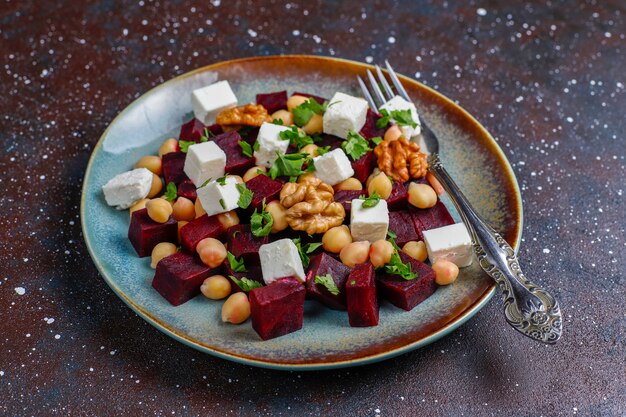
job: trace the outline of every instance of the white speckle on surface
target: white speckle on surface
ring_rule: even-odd
[[[395,37],[391,36],[387,38],[388,42],[388,43],[393,44],[397,41],[396,40]]]
[[[371,56],[367,56],[366,55],[365,60],[368,63],[372,63],[373,61],[373,57]]]
[[[292,33],[293,36],[299,36],[301,32],[298,30],[293,30]]]
[[[59,340],[61,337],[61,335],[57,334],[53,337],[57,340]]]
[[[568,116],[566,119],[567,122],[569,123],[573,123],[574,120],[573,119],[571,116]]]
[[[4,371],[0,370],[0,377],[4,376],[5,372],[4,374]]]
[[[519,96],[515,99],[516,103],[517,101],[518,103],[523,101],[523,96]]]
[[[20,295],[24,295],[26,291],[25,288],[21,287],[17,287],[14,289],[17,294]]]
[[[249,30],[247,31],[250,36],[254,38],[255,37],[257,37],[257,32],[251,29],[247,29]]]
[[[49,318],[45,317],[44,320],[47,324],[51,324],[55,322],[55,319],[53,318]]]
[[[483,8],[478,8],[476,11],[477,15],[482,16],[486,16],[487,12],[487,10]]]
[[[550,253],[550,249],[546,248],[544,248],[543,251],[543,253],[547,254]]]

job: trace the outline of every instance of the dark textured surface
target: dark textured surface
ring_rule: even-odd
[[[3,2],[0,6],[0,86],[0,182],[2,186],[0,252],[0,415],[195,415],[200,414],[353,415],[621,415],[626,414],[624,296],[626,262],[625,143],[625,7],[622,1],[529,3],[498,2],[379,2],[364,7],[358,2],[241,2],[215,0],[193,6],[187,2],[71,2]],[[158,332],[124,306],[99,277],[83,245],[78,217],[81,181],[91,149],[111,119],[141,93],[171,77],[206,64],[235,57],[280,53],[311,53],[368,61],[391,57],[397,69],[454,98],[490,130],[513,165],[522,188],[526,219],[520,256],[527,275],[552,289],[564,311],[564,337],[556,346],[543,346],[522,338],[504,323],[498,298],[452,335],[410,354],[378,364],[330,372],[292,373],[263,370],[227,362],[192,350]]]

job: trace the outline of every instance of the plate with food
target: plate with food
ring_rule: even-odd
[[[95,147],[85,174],[81,206],[82,231],[91,256],[106,283],[130,308],[162,332],[198,350],[241,363],[277,369],[322,369],[358,365],[382,360],[416,349],[448,334],[473,316],[492,297],[496,286],[475,261],[467,229],[436,179],[427,173],[428,159],[421,141],[420,117],[439,137],[442,160],[479,213],[517,250],[521,236],[522,216],[521,197],[513,171],[494,139],[475,119],[448,98],[407,77],[399,77],[413,102],[396,96],[375,110],[360,95],[356,77],[365,74],[370,65],[333,58],[306,56],[249,57],[215,64],[181,75],[150,90],[125,108],[110,124]]]

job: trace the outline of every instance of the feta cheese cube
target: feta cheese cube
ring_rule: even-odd
[[[216,179],[223,176],[225,172],[226,159],[226,155],[222,149],[213,141],[209,141],[189,146],[185,160],[184,167],[184,172],[194,183],[198,188],[209,179]]]
[[[365,123],[368,106],[366,100],[348,95],[337,91],[330,102],[323,116],[323,132],[337,136],[346,140],[349,130],[359,132]]]
[[[217,115],[223,110],[237,106],[237,99],[230,86],[228,81],[220,81],[213,84],[197,89],[192,92],[192,107],[196,118],[205,124],[209,125],[214,123]]]
[[[406,100],[400,96],[394,96],[393,98],[381,106],[379,110],[386,109],[390,114],[392,111],[405,110],[410,110],[413,121],[418,125],[414,128],[411,126],[399,126],[407,139],[419,135],[421,131],[421,127],[417,110],[414,104]]]
[[[373,207],[367,208],[363,208],[364,199],[353,199],[351,206],[351,214],[350,229],[354,241],[368,241],[372,243],[378,240],[385,239],[387,234],[389,222],[389,212],[387,202],[382,199]]]
[[[216,180],[211,181],[204,186],[197,189],[197,197],[200,201],[201,205],[209,216],[233,210],[238,207],[238,201],[240,197],[240,193],[237,187],[237,180],[232,177],[226,177],[224,185],[219,184]]]
[[[259,253],[263,278],[268,285],[277,279],[292,276],[296,277],[300,282],[304,282],[305,278],[305,274],[301,259],[296,246],[291,239],[286,238],[262,245],[259,249]]]
[[[281,139],[279,135],[282,131],[290,130],[290,127],[278,125],[271,123],[264,122],[261,126],[257,138],[258,150],[254,151],[254,155],[257,165],[263,166],[270,168],[277,157],[276,152],[283,154],[287,152],[290,141]]]
[[[466,227],[462,222],[434,229],[423,231],[424,239],[429,257],[430,262],[433,263],[439,259],[444,259],[454,263],[459,267],[463,267],[471,265],[473,258],[473,251],[471,239]]]
[[[315,174],[317,178],[330,185],[333,186],[353,176],[354,172],[352,165],[345,152],[341,149],[338,148],[314,159],[314,163],[316,169]]]
[[[106,202],[110,206],[114,206],[119,210],[127,209],[133,205],[139,200],[146,198],[151,188],[153,177],[152,172],[145,168],[140,168],[119,174],[107,182],[102,188]]]

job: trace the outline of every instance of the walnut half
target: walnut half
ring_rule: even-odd
[[[223,126],[244,126],[242,125],[251,126],[261,126],[263,122],[271,122],[272,118],[267,111],[262,105],[249,103],[245,105],[224,110],[217,115],[216,119],[216,123]]]
[[[421,153],[419,145],[415,142],[411,142],[404,137],[401,137],[396,140],[385,140],[377,145],[374,152],[377,157],[379,169],[396,181],[405,182],[412,178],[419,178],[426,175],[428,166],[427,155]]]

